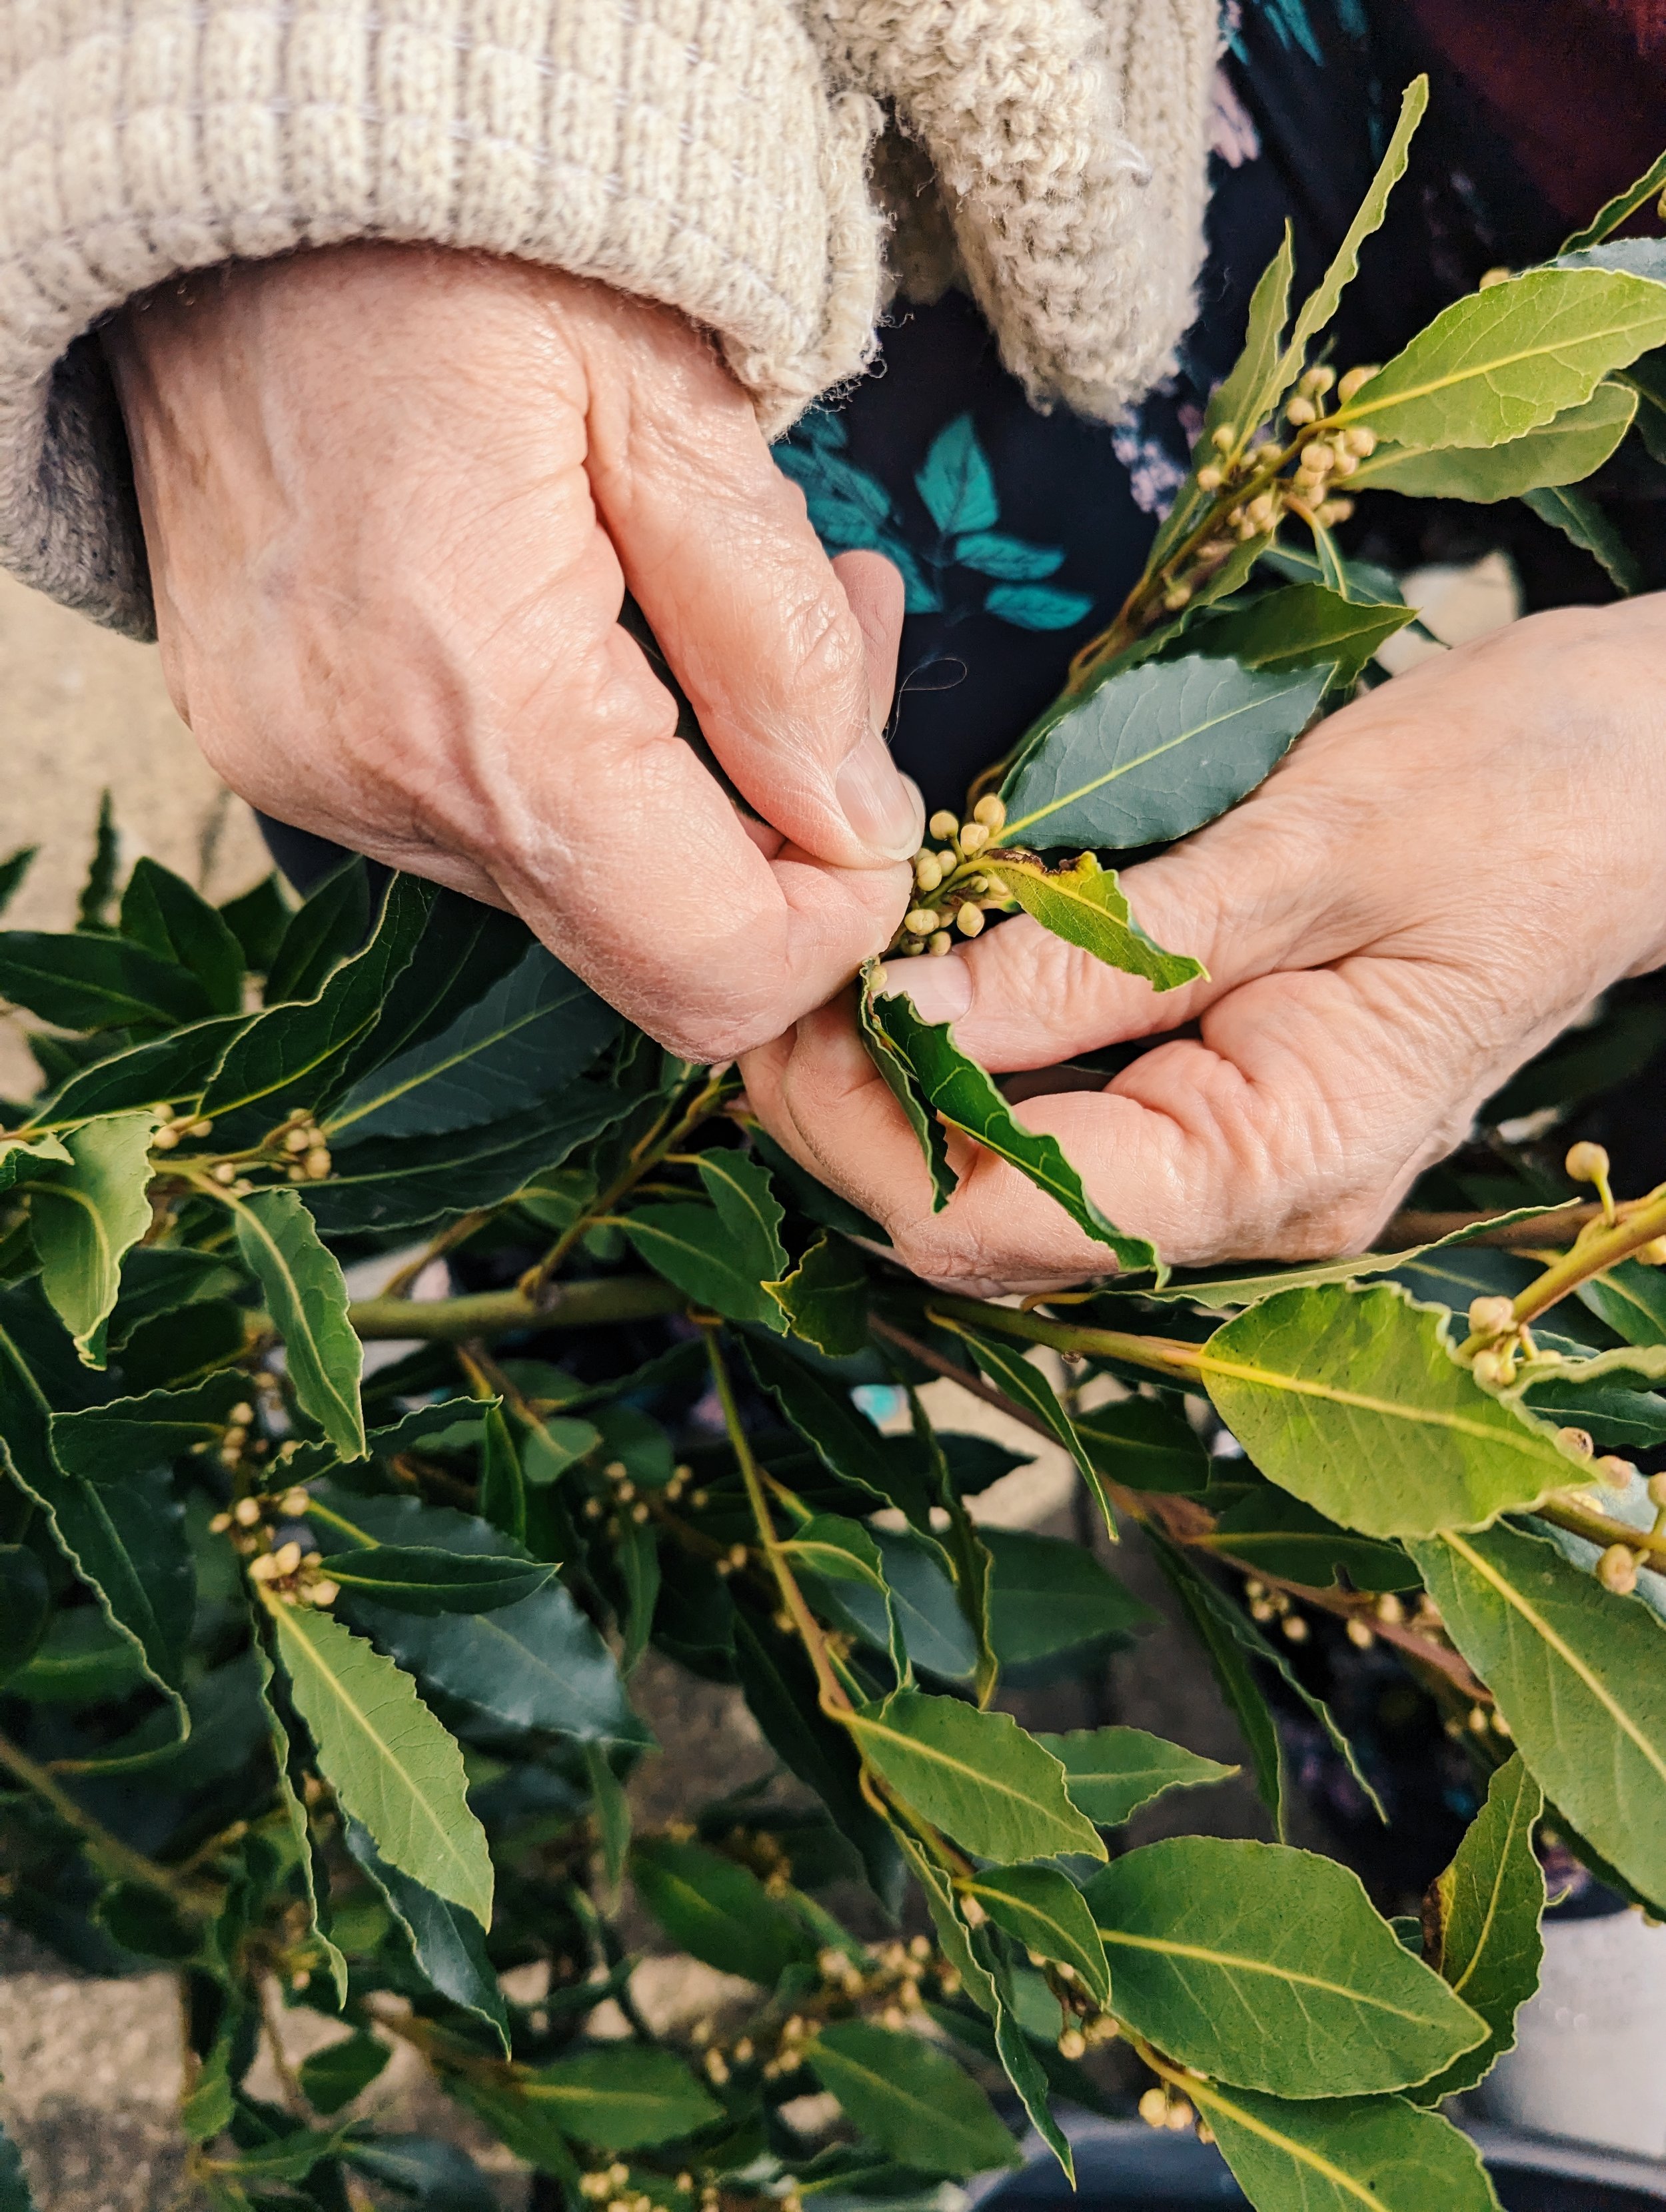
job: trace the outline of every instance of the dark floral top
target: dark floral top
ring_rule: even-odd
[[[1236,357],[1252,288],[1290,219],[1296,228],[1298,288],[1315,280],[1369,182],[1403,84],[1423,66],[1435,72],[1432,104],[1387,228],[1366,252],[1341,338],[1347,360],[1379,360],[1490,265],[1553,250],[1564,227],[1403,0],[1229,0],[1214,104],[1207,261],[1199,286],[1200,313],[1175,374],[1114,426],[1035,410],[1000,364],[991,337],[969,298],[956,290],[931,307],[897,307],[874,372],[841,402],[812,410],[776,450],[778,461],[806,492],[812,522],[830,550],[877,548],[902,569],[908,597],[894,748],[933,805],[955,803],[976,770],[1002,752],[1056,690],[1072,652],[1109,620],[1140,568],[1150,538],[1183,477],[1208,392]]]

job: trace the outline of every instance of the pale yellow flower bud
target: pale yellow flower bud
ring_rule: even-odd
[[[1165,2125],[1168,2108],[1166,2094],[1160,2086],[1152,2086],[1142,2094],[1137,2107],[1140,2118],[1150,2126],[1160,2128]]]
[[[1485,289],[1511,279],[1514,272],[1506,266],[1493,266],[1484,272],[1479,280],[1477,289]]]
[[[326,1608],[331,1606],[339,1594],[339,1586],[333,1581],[326,1577],[319,1579],[307,1594],[314,1607]]]
[[[927,948],[928,954],[936,957],[946,955],[952,948],[952,939],[947,930],[939,930],[929,939]]]
[[[928,825],[929,835],[939,839],[952,839],[957,836],[959,827],[958,817],[946,810],[939,810],[931,816]]]
[[[1326,501],[1317,511],[1317,520],[1326,527],[1337,526],[1347,520],[1354,512],[1354,503],[1350,498],[1337,498]]]
[[[1237,442],[1237,431],[1236,426],[1230,422],[1223,422],[1216,428],[1211,434],[1211,442],[1216,451],[1223,454],[1230,453]]]
[[[1057,2039],[1057,2047],[1061,2054],[1068,2060],[1077,2060],[1084,2056],[1087,2047],[1085,2038],[1079,2029],[1073,2027],[1064,2031]]]
[[[1286,418],[1295,428],[1307,427],[1316,421],[1318,413],[1311,400],[1298,395],[1291,399],[1285,409]]]
[[[974,820],[964,826],[961,833],[960,842],[963,852],[970,855],[980,850],[989,842],[990,828],[983,823]]]
[[[1471,1364],[1471,1371],[1475,1380],[1484,1387],[1493,1389],[1500,1387],[1509,1379],[1510,1365],[1505,1358],[1495,1350],[1488,1347],[1477,1352]]]
[[[237,1170],[230,1162],[222,1161],[217,1164],[211,1170],[212,1178],[222,1186],[229,1186],[237,1181]]]
[[[1329,366],[1319,365],[1306,369],[1299,381],[1298,390],[1315,398],[1322,396],[1329,392],[1336,381],[1335,372]]]
[[[287,1492],[280,1501],[280,1511],[287,1518],[294,1519],[303,1518],[308,1511],[311,1502],[307,1490],[297,1487]]]
[[[1177,581],[1170,586],[1164,592],[1163,601],[1164,607],[1170,611],[1179,611],[1189,603],[1192,595],[1191,587],[1184,582]]]
[[[980,908],[971,905],[964,905],[958,911],[955,917],[955,925],[961,933],[969,939],[976,937],[985,927],[985,915]]]
[[[1567,1456],[1577,1460],[1588,1461],[1593,1456],[1594,1443],[1589,1432],[1574,1426],[1564,1426],[1556,1431],[1556,1443]]]
[[[319,1146],[308,1152],[303,1163],[308,1179],[321,1180],[326,1178],[331,1171],[331,1157],[326,1147]]]
[[[988,793],[979,799],[974,809],[974,818],[994,832],[1004,827],[1006,817],[1005,803],[997,794]]]
[[[921,853],[915,862],[915,885],[923,892],[929,893],[936,890],[943,881],[943,871],[935,855],[929,853]]]
[[[232,1510],[234,1521],[240,1527],[250,1528],[258,1524],[262,1518],[260,1504],[254,1498],[246,1496],[237,1501]]]
[[[1359,392],[1378,372],[1375,366],[1357,366],[1346,372],[1339,380],[1337,389],[1339,400],[1344,404],[1351,403]]]
[[[1350,453],[1361,459],[1369,457],[1375,450],[1377,442],[1377,433],[1368,426],[1361,425],[1349,428],[1342,433],[1341,441]]]
[[[1623,1544],[1615,1544],[1608,1547],[1600,1557],[1596,1567],[1597,1579],[1607,1590],[1616,1595],[1630,1595],[1636,1589],[1638,1565],[1634,1553]]]
[[[913,909],[904,917],[904,927],[912,933],[921,936],[927,936],[939,927],[939,915],[933,908],[921,907]]]
[[[1501,1295],[1477,1297],[1470,1304],[1468,1317],[1472,1334],[1487,1336],[1496,1336],[1514,1329],[1516,1326],[1513,1304],[1510,1297]]]
[[[1205,492],[1213,493],[1219,489],[1225,482],[1224,471],[1214,465],[1207,465],[1197,471],[1197,481],[1199,488]]]
[[[301,1547],[298,1542],[292,1540],[281,1547],[273,1555],[274,1571],[279,1577],[289,1577],[298,1570],[301,1562]]]
[[[152,1140],[153,1149],[167,1152],[176,1148],[179,1142],[179,1133],[174,1127],[164,1126],[157,1130]]]
[[[1588,1140],[1580,1140],[1570,1148],[1565,1158],[1565,1169],[1571,1179],[1582,1183],[1595,1183],[1608,1177],[1610,1167],[1609,1157],[1602,1146]]]
[[[1604,1486],[1622,1492],[1629,1489],[1637,1470],[1631,1462],[1618,1455],[1608,1455],[1595,1461],[1595,1470]]]

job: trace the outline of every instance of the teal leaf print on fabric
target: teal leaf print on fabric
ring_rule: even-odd
[[[1034,630],[1051,630],[1068,628],[1083,619],[1093,605],[1091,598],[1042,586],[1000,584],[991,589],[985,601],[986,611],[1020,627]]]
[[[805,494],[811,525],[830,553],[866,549],[880,552],[897,567],[904,580],[907,613],[938,612],[941,604],[897,525],[891,496],[882,483],[844,457],[848,434],[836,416],[813,410],[797,425],[791,441],[776,445],[772,452],[778,466]]]
[[[906,611],[911,614],[948,612],[951,623],[979,611],[1031,631],[1062,630],[1080,623],[1092,609],[1092,597],[1044,584],[1067,558],[1063,549],[1036,544],[999,530],[1000,502],[994,474],[968,412],[957,417],[934,437],[914,483],[938,535],[929,546],[909,543],[895,502],[884,483],[849,459],[846,427],[836,416],[812,410],[774,451],[777,464],[804,493],[812,525],[830,552],[872,549],[891,559],[904,578]],[[988,588],[951,589],[955,573],[990,582]]]
[[[1000,508],[993,473],[978,440],[970,414],[964,414],[953,421],[934,441],[915,481],[921,499],[939,528],[946,534],[990,532],[999,519]]]
[[[977,532],[958,537],[953,544],[954,558],[963,565],[1006,582],[1032,582],[1054,574],[1064,559],[1062,549],[1036,546],[995,532]]]

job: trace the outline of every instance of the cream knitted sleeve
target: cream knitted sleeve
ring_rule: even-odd
[[[368,236],[434,242],[546,261],[674,305],[713,328],[772,431],[865,358],[877,309],[881,222],[868,202],[865,167],[879,110],[860,89],[832,89],[792,0],[0,0],[0,562],[58,598],[134,635],[151,627],[147,575],[121,428],[91,326],[123,301],[173,275],[225,260]]]

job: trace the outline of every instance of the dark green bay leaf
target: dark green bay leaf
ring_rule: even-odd
[[[1171,1406],[1152,1399],[1131,1396],[1071,1415],[1075,1432],[1100,1474],[1134,1491],[1183,1494],[1201,1492],[1208,1485],[1210,1462],[1202,1443],[1183,1414]]]
[[[30,1662],[46,1632],[52,1606],[52,1593],[44,1568],[33,1553],[21,1544],[0,1544],[0,1686],[6,1683]],[[133,1650],[124,1641],[124,1650],[131,1660]],[[102,1627],[102,1614],[95,1614]]]
[[[745,1243],[739,1242],[715,1206],[700,1200],[641,1205],[621,1221],[619,1228],[644,1261],[696,1303],[733,1320],[751,1322],[779,1331],[784,1325],[780,1309],[763,1289],[761,1277],[751,1269]]]
[[[1094,1875],[1084,1893],[1107,1950],[1117,2015],[1177,2060],[1235,2085],[1298,2099],[1392,2091],[1426,2081],[1484,2039],[1485,2025],[1428,1966],[1409,1954],[1372,1908],[1357,1876],[1335,1861],[1286,1846],[1191,1835],[1169,1838],[1129,1852]]]
[[[1266,1573],[1317,1589],[1335,1585],[1344,1571],[1353,1589],[1367,1591],[1403,1590],[1417,1586],[1417,1570],[1397,1546],[1359,1537],[1341,1528],[1286,1492],[1257,1484],[1218,1512],[1213,1533],[1197,1540],[1201,1548],[1211,1549]]]
[[[1129,1820],[1133,1814],[1170,1788],[1198,1786],[1228,1780],[1240,1770],[1197,1755],[1174,1743],[1136,1728],[1118,1725],[1061,1735],[1037,1735],[1036,1740],[1063,1764],[1071,1801],[1098,1826],[1119,1826]]]
[[[375,1025],[348,1054],[338,1077],[342,1094],[389,1063],[437,1038],[510,973],[535,942],[529,929],[514,915],[483,905],[459,892],[441,887],[433,893],[425,924],[412,957],[392,980]]]
[[[1216,1409],[1264,1474],[1329,1517],[1369,1536],[1409,1537],[1486,1524],[1502,1512],[1526,1508],[1578,1478],[1548,1429],[1509,1403],[1489,1395],[1454,1357],[1445,1311],[1417,1304],[1396,1285],[1359,1289],[1329,1285],[1280,1292],[1227,1323],[1207,1341],[1201,1369]]]
[[[1543,521],[1556,529],[1575,546],[1592,556],[1620,592],[1629,594],[1643,589],[1644,574],[1640,564],[1602,506],[1584,494],[1560,487],[1548,486],[1523,494],[1523,502]]]
[[[465,1006],[441,1032],[398,1052],[356,1083],[330,1116],[329,1133],[335,1139],[418,1135],[494,1122],[527,1111],[583,1073],[617,1030],[619,1018],[540,945],[524,951],[514,968]],[[384,1042],[380,1024],[374,1041]]]
[[[1431,1962],[1457,1994],[1484,2019],[1489,2032],[1486,2041],[1414,2093],[1415,2101],[1429,2105],[1476,2085],[1515,2042],[1517,2014],[1536,1990],[1542,1948],[1539,1922],[1545,1905],[1545,1879],[1533,1845],[1533,1829],[1543,1809],[1542,1792],[1517,1755],[1493,1775],[1485,1802],[1465,1835],[1452,1863],[1437,1879],[1427,1901],[1433,1939]]]
[[[179,1640],[191,1613],[192,1567],[179,1509],[145,1485],[95,1485],[67,1472],[58,1461],[52,1442],[51,1411],[23,1347],[9,1328],[0,1329],[0,1462],[44,1514],[58,1547],[95,1595],[108,1623],[131,1644],[152,1680],[173,1698],[178,1711]]]
[[[329,1876],[319,1844],[313,1839],[305,1799],[306,1763],[311,1749],[290,1698],[283,1696],[279,1711],[280,1685],[273,1659],[264,1642],[256,1636],[249,1649],[258,1685],[258,1705],[276,1771],[277,1797],[305,1887],[308,1933],[323,1959],[339,2008],[347,2000],[349,1972],[346,1959],[330,1935],[326,1923]]]
[[[629,1100],[599,1086],[575,1082],[562,1095],[504,1120],[431,1135],[366,1139],[337,1152],[331,1179],[303,1187],[306,1202],[322,1231],[331,1236],[421,1227],[450,1216],[495,1206],[511,1196],[541,1170],[556,1167],[582,1143],[616,1124],[629,1109]]]
[[[424,2212],[496,2212],[499,2200],[491,2183],[465,2150],[442,2137],[399,2132],[384,2133],[344,2145],[344,2161],[404,2201],[414,2203]]]
[[[772,1989],[787,1966],[814,1958],[816,1939],[787,1905],[772,1897],[751,1870],[703,1844],[660,1837],[639,1840],[629,1855],[629,1874],[643,1902],[676,1949],[687,1952],[710,1966]]]
[[[146,855],[136,863],[121,897],[119,926],[122,937],[197,975],[212,1014],[236,1014],[241,1008],[244,958],[241,946],[222,915],[180,877]]]
[[[1269,1667],[1322,1728],[1368,1803],[1385,1823],[1387,1814],[1350,1741],[1326,1702],[1307,1688],[1284,1652],[1267,1640],[1237,1603],[1201,1570],[1195,1559],[1149,1523],[1146,1537],[1205,1650],[1221,1691],[1245,1734],[1259,1792],[1283,1835],[1282,1761],[1276,1727],[1250,1662]]]
[[[248,1397],[252,1383],[241,1372],[226,1372],[181,1390],[162,1389],[52,1416],[52,1442],[59,1463],[69,1474],[96,1482],[119,1481],[142,1471],[166,1465],[198,1446],[216,1443],[228,1423],[232,1407]]]
[[[1582,1304],[1631,1345],[1644,1347],[1666,1345],[1666,1271],[1628,1259],[1579,1286],[1577,1293]]]
[[[1157,1254],[1148,1241],[1122,1232],[1097,1209],[1054,1136],[1025,1129],[987,1073],[955,1045],[952,1024],[927,1023],[919,1017],[893,969],[868,972],[864,996],[873,1024],[884,1033],[895,1063],[906,1069],[932,1112],[1011,1164],[1061,1206],[1088,1236],[1110,1249],[1121,1268],[1139,1271],[1158,1267]]]
[[[1322,278],[1302,306],[1266,402],[1268,408],[1298,379],[1310,341],[1330,324],[1344,291],[1357,274],[1359,254],[1366,240],[1381,227],[1391,193],[1406,172],[1411,143],[1426,110],[1429,87],[1426,75],[1418,75],[1404,87],[1395,126],[1371,183]]]
[[[199,1111],[216,1119],[246,1113],[252,1127],[275,1121],[293,1107],[324,1110],[343,1078],[350,1055],[377,1025],[391,985],[410,963],[424,931],[435,895],[433,886],[399,874],[389,884],[379,921],[368,944],[332,972],[314,998],[274,1006],[246,1024],[204,1089]]]
[[[58,1129],[95,1115],[161,1104],[194,1106],[231,1046],[259,1017],[248,1014],[214,1018],[177,1030],[167,1036],[113,1054],[70,1076],[56,1092],[40,1118],[45,1124]]]
[[[525,1542],[527,1531],[526,1489],[520,1454],[500,1404],[489,1409],[484,1423],[474,1506],[478,1516],[520,1544]]]
[[[1008,778],[1002,793],[1008,813],[1003,839],[1026,845],[1124,850],[1185,836],[1234,805],[1261,782],[1309,722],[1330,681],[1330,667],[1255,672],[1228,661],[1190,656],[1153,662],[1109,678],[1057,720]]]
[[[145,1678],[143,1658],[133,1643],[96,1607],[82,1607],[53,1614],[29,1656],[10,1684],[11,1694],[33,1705],[76,1707],[115,1701],[131,1693]]]
[[[990,1528],[981,1532],[994,1562],[989,1604],[991,1639],[1002,1668],[1019,1667],[1088,1644],[1108,1649],[1128,1649],[1137,1636],[1158,1625],[1158,1616],[1079,1543],[1024,1531]]]
[[[1116,1540],[1117,1533],[1111,1506],[1101,1483],[1097,1464],[1076,1427],[1073,1418],[1042,1371],[1025,1356],[1022,1346],[1008,1340],[977,1334],[962,1323],[938,1317],[940,1325],[949,1328],[968,1344],[982,1375],[1016,1404],[1039,1419],[1073,1458],[1100,1504],[1110,1535]]]
[[[39,847],[29,846],[17,848],[0,862],[0,911],[3,911],[21,888],[40,850]]]
[[[530,1595],[486,1614],[417,1616],[344,1591],[341,1609],[429,1687],[504,1728],[566,1735],[577,1740],[644,1743],[647,1733],[630,1710],[617,1668],[596,1629],[559,1581],[551,1580]],[[525,1563],[524,1549],[478,1516],[421,1504],[412,1498],[362,1498],[326,1482],[314,1490],[310,1516],[323,1540],[363,1546],[426,1547]]]
[[[1559,256],[1566,256],[1599,245],[1650,200],[1657,198],[1666,187],[1666,153],[1662,153],[1634,182],[1605,203],[1589,223],[1566,237],[1559,251]]]
[[[1303,2212],[1497,2212],[1498,2201],[1474,2143],[1449,2121],[1395,2097],[1354,2097],[1292,2101],[1188,2079],[1179,2085],[1212,2129],[1234,2177],[1257,2212],[1280,2212],[1298,2205]]]
[[[344,1840],[352,1856],[375,1886],[407,1937],[417,1967],[439,1994],[478,2019],[496,2038],[506,2057],[509,2050],[508,2012],[496,1972],[488,1956],[481,1923],[470,1911],[429,1889],[382,1856],[362,1821],[350,1816],[344,1824]]]
[[[1617,270],[1588,268],[1531,270],[1453,303],[1413,338],[1337,416],[1340,422],[1365,423],[1398,446],[1430,449],[1494,446],[1523,435],[1588,400],[1603,376],[1666,341],[1666,288]]]
[[[785,1213],[773,1190],[768,1168],[742,1152],[716,1147],[700,1155],[697,1170],[709,1200],[715,1206],[741,1268],[759,1284],[779,1279],[786,1271],[788,1258],[778,1235]]]
[[[313,1739],[321,1770],[347,1814],[364,1826],[382,1857],[400,1872],[471,1914],[483,1928],[490,1925],[494,1875],[485,1833],[468,1805],[462,1757],[456,1742],[419,1699],[410,1677],[375,1648],[323,1612],[270,1601],[266,1607],[294,1701]]]
[[[86,1032],[148,1025],[167,1027],[199,1021],[216,1011],[199,977],[192,970],[122,938],[103,935],[0,931],[0,995],[56,1026]]]
[[[515,2087],[520,2097],[549,2117],[565,2136],[605,2151],[627,2151],[691,2135],[722,2117],[722,2109],[694,2079],[681,2059],[668,2050],[625,2044],[585,2051],[538,2069],[518,2072]]]
[[[325,1556],[319,1571],[344,1589],[400,1611],[429,1616],[444,1613],[479,1613],[515,1602],[544,1586],[555,1570],[537,1561],[452,1553],[429,1547],[380,1546],[370,1551],[361,1549]]]
[[[784,1315],[789,1334],[808,1342],[830,1358],[850,1357],[862,1352],[868,1341],[866,1270],[855,1250],[845,1239],[821,1230],[795,1267],[777,1280],[763,1282],[762,1287]]]
[[[263,977],[268,972],[292,912],[281,878],[275,870],[246,892],[224,902],[216,909],[239,944],[247,969]]]
[[[958,1176],[949,1164],[945,1130],[927,1099],[921,1074],[888,1021],[882,1018],[880,993],[886,986],[885,970],[872,962],[862,970],[856,1002],[859,1030],[873,1061],[903,1111],[921,1151],[931,1181],[933,1211],[941,1212],[957,1188]]]
[[[954,1698],[901,1690],[882,1702],[858,1710],[846,1723],[864,1758],[911,1807],[978,1856],[1010,1863],[1075,1851],[1102,1858],[1105,1849],[1096,1831],[1069,1802],[1062,1767],[1006,1714],[981,1711]]]
[[[1155,944],[1134,921],[1115,872],[1104,870],[1091,853],[1084,853],[1076,862],[1051,871],[1039,864],[998,854],[986,861],[986,873],[1046,929],[1115,969],[1144,978],[1160,994],[1207,976],[1201,963],[1189,957],[1167,952]]]
[[[921,2039],[860,2020],[838,2021],[823,2029],[808,2052],[819,2076],[860,2134],[902,2162],[922,2172],[963,2178],[1022,2162],[1016,2145],[982,2092],[952,2058]]]
[[[781,1634],[765,1620],[737,1609],[733,1622],[733,1657],[737,1681],[767,1743],[787,1768],[819,1797],[836,1825],[860,1856],[871,1888],[893,1919],[900,1912],[904,1878],[903,1861],[894,1833],[861,1795],[859,1759],[848,1735],[820,1712],[813,1674],[796,1638]]]
[[[41,1285],[88,1366],[102,1367],[106,1363],[107,1320],[118,1299],[123,1260],[151,1226],[149,1147],[158,1123],[153,1112],[143,1110],[90,1121],[64,1133],[71,1164],[46,1166],[33,1178],[30,1193],[31,1234],[41,1263]]]
[[[339,1263],[322,1243],[307,1210],[294,1189],[268,1189],[228,1202],[233,1212],[240,1255],[258,1283],[284,1343],[288,1372],[302,1409],[316,1420],[343,1459],[360,1459],[368,1449],[359,1388],[363,1348],[348,1319],[349,1295]]]
[[[118,1301],[109,1321],[108,1337],[111,1346],[119,1351],[137,1328],[198,1302],[227,1297],[238,1289],[242,1279],[240,1271],[218,1254],[200,1252],[187,1247],[138,1245],[129,1251],[123,1262]]]
[[[1028,1950],[1072,1968],[1098,2004],[1108,2008],[1111,2000],[1110,1972],[1091,1913],[1080,1891],[1057,1869],[1037,1866],[984,1867],[959,1884],[962,1895],[976,1898],[988,1916]]]
[[[37,1133],[9,1134],[0,1138],[0,1191],[9,1190],[52,1165],[74,1166],[74,1156],[58,1136],[46,1129]]]
[[[1383,445],[1359,471],[1349,489],[1387,489],[1408,496],[1494,502],[1540,489],[1578,483],[1603,465],[1620,445],[1638,410],[1638,394],[1620,385],[1603,382],[1584,404],[1566,410],[1541,428],[1500,445],[1428,452]]]
[[[121,1346],[120,1362],[124,1383],[130,1391],[140,1395],[158,1389],[188,1386],[243,1358],[246,1354],[246,1309],[227,1298],[215,1297],[195,1302],[176,1312],[161,1313],[135,1328]]]
[[[356,855],[340,863],[308,895],[288,918],[267,968],[264,1002],[268,1006],[313,998],[334,969],[360,950],[370,931],[371,912],[368,872],[365,860]]]
[[[820,1514],[804,1521],[780,1547],[799,1573],[836,1586],[831,1594],[834,1607],[848,1615],[845,1624],[886,1652],[899,1680],[908,1680],[909,1656],[892,1604],[885,1556],[873,1535],[859,1522],[837,1515]],[[868,1606],[841,1604],[859,1593],[871,1601]],[[953,1609],[952,1587],[947,1593]]]
[[[1291,585],[1227,610],[1213,611],[1199,617],[1188,634],[1188,649],[1207,658],[1231,659],[1256,671],[1329,665],[1339,689],[1351,688],[1383,642],[1415,618],[1414,611],[1401,603],[1361,603],[1318,583]]]
[[[384,2069],[392,2054],[392,2046],[362,2028],[344,2039],[313,2052],[297,2068],[297,2077],[308,2103],[319,2112],[330,2117],[356,2100]]]
[[[1530,1412],[1555,1425],[1569,1425],[1586,1431],[1600,1451],[1626,1454],[1648,1449],[1666,1441],[1666,1395],[1623,1387],[1623,1377],[1615,1376],[1611,1383],[1548,1381],[1531,1386],[1523,1400]]]
[[[894,1441],[881,1436],[842,1389],[823,1379],[784,1349],[754,1335],[745,1338],[746,1357],[757,1382],[774,1399],[788,1421],[813,1448],[827,1471],[878,1505],[897,1505],[919,1529],[930,1530],[929,1506],[920,1475]]]
[[[1413,1546],[1414,1554],[1454,1643],[1492,1691],[1535,1779],[1602,1856],[1656,1905],[1666,1905],[1666,1631],[1641,1599],[1612,1595],[1541,1539],[1504,1525],[1479,1534],[1450,1534]]]

